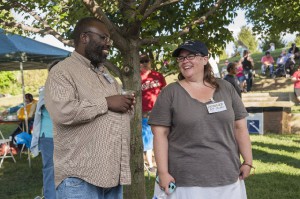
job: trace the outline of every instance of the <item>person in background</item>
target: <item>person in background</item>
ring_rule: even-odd
[[[73,35],[74,39],[75,49],[69,57],[55,65],[49,73],[45,87],[45,104],[53,123],[54,155],[54,169],[56,192],[57,199],[68,198],[87,198],[100,199],[107,198],[122,199],[122,185],[128,185],[131,183],[130,160],[130,116],[132,113],[135,102],[135,95],[122,95],[122,89],[116,80],[103,65],[109,52],[112,42],[108,29],[104,23],[98,19],[93,17],[87,17],[78,21],[74,29]]]
[[[37,108],[35,114],[32,137],[31,145],[30,149],[33,157],[38,156],[40,150],[42,155],[43,175],[43,194],[45,198],[50,199],[56,199],[54,176],[53,152],[53,126],[52,121],[48,112],[45,106],[45,98],[44,100],[45,92],[45,88],[41,86],[39,94],[39,100],[37,104]],[[58,63],[58,61],[54,61],[49,67],[48,70],[50,71],[52,67]]]
[[[247,86],[246,79],[243,71],[243,67],[241,61],[242,60],[234,62],[237,64],[237,72],[236,76],[239,82],[241,91],[245,93],[247,92],[247,88],[246,88]]]
[[[299,49],[296,45],[296,43],[292,43],[292,44],[288,51],[289,54],[294,54],[295,58],[298,58],[299,56]]]
[[[253,82],[253,76],[254,62],[251,56],[250,57],[250,52],[248,50],[244,50],[243,54],[243,58],[241,60],[242,65],[243,69],[243,72],[246,80],[247,88],[247,92],[251,91]]]
[[[229,62],[226,58],[224,66],[221,68],[221,78],[223,78],[228,74],[227,67],[229,63]]]
[[[270,43],[270,47],[268,51],[272,52],[275,51],[275,44],[274,43]]]
[[[294,84],[294,92],[298,101],[297,104],[298,105],[300,105],[300,66],[299,64],[297,71],[294,72],[292,76],[292,79],[291,79]]]
[[[286,50],[282,50],[281,54],[279,56],[276,61],[277,67],[283,67],[285,64],[288,58],[286,52]]]
[[[2,115],[17,113],[17,116],[20,121],[21,121],[17,128],[15,129],[11,135],[13,141],[16,142],[15,137],[17,135],[21,133],[25,130],[28,130],[28,133],[31,133],[31,131],[33,124],[34,120],[34,116],[36,109],[37,104],[37,100],[34,99],[32,94],[28,93],[26,93],[25,96],[25,108],[23,103],[19,105],[9,108],[1,113],[3,114]],[[28,129],[26,129],[26,125],[25,121],[26,121],[25,109],[26,109],[27,115],[27,125]],[[20,151],[22,147],[22,144],[17,144],[19,149]],[[20,128],[24,125],[24,129]]]
[[[154,70],[152,70],[151,63],[149,56],[143,53],[140,57],[140,69],[141,79],[142,101],[142,134],[144,150],[149,167],[149,172],[155,172],[155,168],[153,166],[153,162],[152,158],[153,152],[153,136],[151,128],[148,124],[148,117],[162,88],[166,86],[166,81],[162,74]]]
[[[251,144],[246,124],[246,118],[248,114],[241,99],[232,85],[228,82],[222,79],[216,78],[212,75],[212,69],[208,62],[208,50],[205,44],[199,41],[187,41],[181,45],[173,52],[172,56],[176,58],[180,70],[179,81],[170,84],[165,88],[161,92],[150,115],[149,121],[154,135],[154,147],[159,179],[159,186],[168,194],[167,199],[173,198],[188,199],[210,198],[221,199],[246,199],[246,193],[244,181],[249,175],[252,167],[252,155]],[[170,195],[168,186],[171,182],[176,183],[177,189]],[[243,159],[243,163],[240,162],[240,154]]]
[[[12,107],[11,107],[3,111],[3,112],[0,114],[4,116],[10,114],[17,113],[17,112],[20,108],[24,107],[24,104],[22,103],[16,106]],[[36,103],[36,100],[34,99],[32,94],[28,93],[26,93],[25,96],[25,104],[30,104],[33,103],[31,102]]]
[[[275,62],[269,51],[268,51],[264,54],[266,55],[262,57],[261,60],[262,65],[261,67],[261,71],[262,75],[265,75],[266,73],[266,69],[269,68],[270,70],[270,77],[272,76],[274,67],[274,62]]]
[[[235,62],[231,62],[233,63],[229,63],[227,67],[228,74],[224,77],[224,81],[225,80],[229,82],[233,85],[237,92],[240,97],[241,97],[241,88],[239,82],[239,81],[236,76],[237,70],[237,63]]]

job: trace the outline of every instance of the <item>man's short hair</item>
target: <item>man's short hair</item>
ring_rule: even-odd
[[[227,66],[227,72],[229,72],[236,67],[237,63],[235,62],[230,62]]]
[[[80,35],[85,32],[89,30],[88,29],[93,23],[97,22],[105,24],[102,21],[94,17],[86,17],[81,19],[77,22],[77,23],[75,27],[73,32],[73,36],[75,47],[79,44],[80,39]]]

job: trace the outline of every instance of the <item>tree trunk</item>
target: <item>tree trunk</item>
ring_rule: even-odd
[[[122,71],[122,75],[124,80],[124,88],[136,91],[136,100],[135,111],[134,116],[131,122],[131,140],[130,147],[131,159],[131,163],[132,181],[130,186],[124,186],[124,199],[141,199],[146,198],[145,189],[144,167],[143,152],[142,132],[141,125],[142,112],[141,95],[141,80],[139,66],[139,48],[136,41],[131,41],[130,45],[130,49],[123,54],[124,60],[124,71]]]

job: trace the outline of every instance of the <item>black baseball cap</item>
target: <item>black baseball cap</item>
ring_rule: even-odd
[[[178,57],[181,50],[183,50],[183,49],[188,51],[206,56],[208,56],[208,50],[206,46],[203,42],[197,41],[198,40],[194,41],[190,40],[191,41],[187,41],[180,45],[172,54],[173,57]]]

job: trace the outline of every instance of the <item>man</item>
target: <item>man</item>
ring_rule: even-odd
[[[153,165],[152,157],[153,143],[153,136],[151,128],[148,124],[148,117],[162,88],[166,86],[166,81],[162,74],[156,71],[151,69],[151,63],[149,57],[146,55],[140,55],[140,69],[141,79],[142,87],[141,85],[142,95],[142,109],[143,113],[142,124],[142,135],[144,147],[144,152],[146,153],[146,157],[149,167],[149,172],[155,172]]]
[[[122,199],[122,185],[128,185],[131,181],[131,177],[129,161],[130,129],[130,113],[135,102],[134,96],[128,95],[120,95],[121,89],[117,82],[109,73],[103,65],[105,61],[112,43],[109,32],[104,23],[95,18],[89,17],[80,20],[77,24],[74,30],[74,35],[75,51],[67,58],[56,65],[49,73],[45,88],[45,104],[53,122],[54,150],[54,165],[56,190],[58,199],[63,198],[92,198],[94,199],[113,198]]]
[[[239,81],[236,76],[237,72],[237,63],[235,62],[231,62],[233,63],[229,63],[227,67],[228,74],[224,77],[224,81],[225,80],[229,82],[233,85],[237,92],[240,97],[241,97],[241,88],[239,84]]]
[[[261,60],[262,65],[261,68],[261,72],[264,76],[266,72],[267,67],[268,68],[270,69],[270,77],[271,77],[273,73],[273,69],[274,67],[273,65],[275,61],[274,60],[272,56],[271,56],[269,51],[268,51],[264,54],[266,55],[262,57]]]

